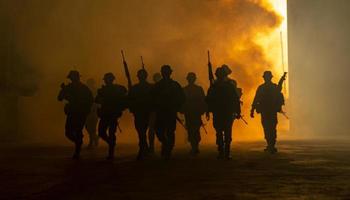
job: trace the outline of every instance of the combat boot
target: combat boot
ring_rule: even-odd
[[[219,145],[218,147],[218,151],[219,153],[217,157],[217,159],[224,159],[224,151],[223,146]]]
[[[113,160],[114,159],[114,155],[115,147],[114,145],[110,145],[109,148],[108,153],[107,160]]]
[[[231,160],[232,158],[230,154],[230,144],[226,145],[225,146],[225,159],[227,160]]]
[[[81,150],[82,142],[77,141],[79,142],[75,142],[75,151],[72,158],[75,160],[79,160],[80,158],[80,154]]]

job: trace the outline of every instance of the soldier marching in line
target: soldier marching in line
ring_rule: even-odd
[[[115,76],[111,73],[106,73],[103,79],[105,83],[98,91],[95,100],[96,103],[100,105],[100,107],[98,110],[98,115],[100,119],[98,126],[99,135],[109,146],[108,154],[107,159],[112,160],[114,157],[114,153],[116,142],[116,135],[115,135],[118,125],[118,119],[122,116],[122,112],[126,109],[127,89],[122,85],[114,84]]]
[[[236,87],[232,82],[233,81],[228,81],[227,74],[223,68],[217,68],[215,74],[217,79],[210,87],[207,95],[206,100],[208,104],[209,111],[213,113],[213,124],[216,131],[216,136],[217,138],[216,143],[218,146],[218,159],[231,159],[230,152],[230,147],[232,139],[232,127],[234,119],[238,119],[241,115],[240,102]]]
[[[65,100],[68,102],[65,106],[64,110],[66,115],[65,134],[68,139],[75,143],[75,150],[73,155],[73,159],[80,159],[80,154],[81,148],[83,141],[83,129],[86,122],[87,117],[90,112],[91,107],[93,103],[93,96],[89,88],[84,84],[80,80],[80,75],[78,71],[73,70],[68,73],[67,78],[72,81],[66,86],[63,82],[61,85],[61,89],[58,95],[58,100],[61,101]]]
[[[174,146],[175,142],[175,133],[176,127],[177,113],[181,108],[185,100],[185,95],[179,83],[171,79],[172,70],[169,65],[163,65],[161,68],[162,79],[154,85],[154,87],[151,92],[152,96],[152,100],[154,104],[155,108],[156,118],[155,127],[157,136],[160,141],[162,145],[161,150],[161,154],[164,159],[170,159],[172,150]]]
[[[94,103],[91,108],[91,110],[88,116],[86,121],[85,128],[89,135],[89,140],[88,149],[91,149],[98,146],[98,142],[97,127],[98,120],[97,111],[97,105]],[[86,85],[87,85],[95,98],[96,95],[96,83],[94,79],[91,78],[86,81]]]
[[[277,153],[277,148],[275,147],[277,135],[277,131],[276,129],[278,121],[277,118],[277,113],[282,112],[282,107],[284,104],[284,98],[282,92],[282,86],[286,76],[286,73],[282,76],[278,84],[273,83],[272,80],[273,76],[271,71],[265,71],[263,75],[264,83],[258,87],[254,100],[252,104],[251,113],[251,117],[254,118],[254,112],[261,114],[261,121],[263,126],[265,138],[267,143],[267,147],[265,149],[266,152],[272,153]]]
[[[155,150],[154,148],[154,144],[156,132],[155,129],[156,113],[154,112],[153,103],[152,105],[152,109],[150,115],[149,122],[148,139],[149,148],[148,152],[151,154],[153,154]],[[158,71],[157,73],[153,74],[153,86],[162,79],[162,77],[160,73]]]
[[[195,83],[197,78],[195,73],[189,72],[187,76],[188,85],[183,88],[186,98],[186,100],[181,111],[185,117],[185,123],[188,135],[188,140],[191,145],[191,149],[190,153],[193,155],[197,155],[199,152],[199,143],[201,139],[200,133],[200,129],[203,124],[201,116],[206,112],[207,106],[205,100],[205,94],[203,88]]]
[[[152,109],[151,102],[151,95],[150,93],[153,86],[147,82],[148,72],[144,69],[142,69],[137,72],[137,75],[139,82],[131,87],[129,91],[129,95],[128,100],[129,108],[131,112],[134,116],[134,121],[135,127],[137,131],[139,139],[139,150],[137,160],[142,160],[148,152],[147,136],[147,132],[149,125],[151,109]],[[152,148],[154,148],[153,145],[152,143]]]

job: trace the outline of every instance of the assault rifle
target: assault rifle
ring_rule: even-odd
[[[142,55],[141,58],[142,69],[145,70],[145,66]]]
[[[125,59],[125,56],[123,50],[121,50],[122,59],[124,67],[125,75],[127,79],[128,83],[128,88],[130,89],[132,87],[132,83],[128,67],[127,63]]]
[[[208,77],[209,75],[208,79],[209,77],[210,86],[213,85],[214,81],[214,76],[211,62],[210,57],[210,53],[209,49],[207,53],[208,57]]]

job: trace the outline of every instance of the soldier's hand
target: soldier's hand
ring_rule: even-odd
[[[206,120],[209,121],[210,119],[210,113],[208,112],[206,112]]]
[[[254,110],[251,110],[250,117],[253,118],[254,118]]]

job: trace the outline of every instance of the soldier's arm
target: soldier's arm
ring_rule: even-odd
[[[261,94],[261,87],[259,86],[257,90],[252,104],[251,111],[252,112],[254,112],[258,103],[259,103]]]
[[[122,101],[121,101],[123,105],[121,106],[123,106],[123,110],[128,108],[129,104],[128,106],[128,89],[127,91],[126,87],[122,86],[121,88],[122,96]]]
[[[97,90],[97,94],[95,98],[95,103],[98,104],[102,104],[102,88]]]
[[[241,109],[240,98],[237,93],[237,87],[233,86],[235,87],[232,87],[233,94],[234,104],[234,109],[237,115],[240,116],[241,112]]]
[[[61,85],[61,91],[60,89],[59,93],[57,97],[58,101],[63,101],[65,99],[66,93],[66,87],[63,82]]]
[[[184,91],[180,84],[177,83],[178,94],[178,98],[180,106],[182,106],[186,101],[186,96]]]

